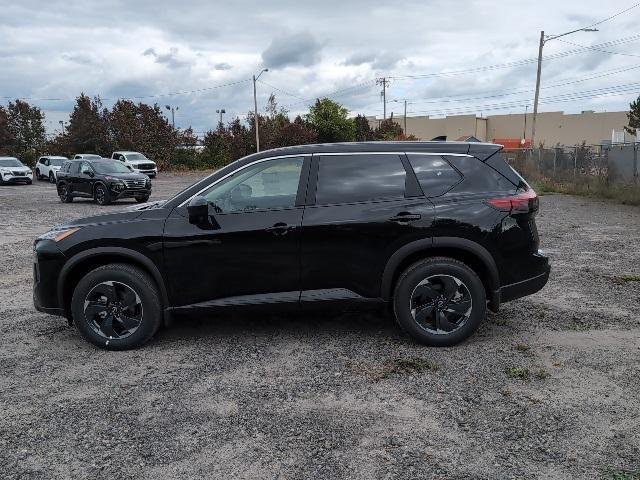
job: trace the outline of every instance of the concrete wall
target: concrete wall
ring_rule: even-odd
[[[611,130],[622,131],[628,123],[627,112],[608,112],[572,114],[565,114],[561,112],[542,112],[538,114],[536,133],[536,143],[542,143],[548,147],[559,145],[575,145],[584,142],[588,144],[599,144],[604,140],[611,140]],[[412,134],[423,140],[431,140],[440,136],[446,136],[447,140],[455,140],[464,135],[472,135],[483,141],[490,141],[494,138],[522,138],[525,124],[524,114],[510,114],[506,115],[492,115],[485,118],[468,115],[451,116],[439,118],[431,118],[427,116],[407,117],[407,134]],[[526,138],[531,138],[531,129],[532,113],[527,113]],[[402,126],[404,121],[401,115],[393,118]],[[372,127],[376,127],[379,121],[371,117],[370,122]],[[625,141],[633,141],[632,136],[625,134]]]

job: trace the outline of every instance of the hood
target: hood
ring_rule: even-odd
[[[0,171],[11,171],[28,172],[32,170],[28,167],[24,166],[16,166],[14,167],[0,167]]]
[[[135,210],[125,209],[112,212],[106,213],[74,220],[55,228],[62,228],[78,226],[85,226],[123,222],[130,221],[138,217],[142,214],[142,210]]]
[[[133,165],[143,164],[150,163],[156,165],[154,164],[156,163],[151,160],[147,159],[145,160],[128,160],[128,164],[129,163]]]

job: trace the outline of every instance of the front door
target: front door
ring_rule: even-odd
[[[297,156],[268,159],[244,167],[219,181],[200,194],[208,201],[212,226],[208,228],[190,224],[186,205],[178,206],[167,219],[164,235],[164,248],[165,266],[170,284],[171,303],[177,306],[197,305],[201,307],[285,302],[298,303],[300,287],[299,255],[300,251],[300,233],[304,209],[304,192],[306,187],[308,167],[309,157]]]
[[[93,191],[92,187],[93,187],[95,173],[89,162],[83,161],[80,166],[80,172],[77,178],[77,182],[74,181],[75,193],[79,194],[83,196],[92,196]]]

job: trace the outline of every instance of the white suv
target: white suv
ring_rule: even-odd
[[[24,183],[31,184],[32,182],[33,174],[31,168],[26,166],[15,157],[10,157],[0,156],[0,185],[12,183]]]
[[[147,175],[154,178],[157,174],[157,165],[139,152],[127,151],[115,151],[110,158],[121,161],[132,168],[136,171]]]
[[[57,173],[63,163],[69,160],[65,157],[59,156],[41,156],[36,164],[35,177],[37,180],[48,179],[52,183],[56,183]]]

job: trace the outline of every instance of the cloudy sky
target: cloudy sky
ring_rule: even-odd
[[[260,110],[271,92],[291,114],[304,113],[316,97],[327,96],[344,104],[353,114],[382,115],[381,89],[375,78],[388,77],[388,110],[401,115],[403,99],[408,99],[408,115],[485,114],[520,112],[532,104],[539,31],[556,34],[587,26],[634,5],[634,1],[570,0],[505,1],[433,0],[384,2],[352,0],[294,1],[164,1],[105,0],[98,2],[61,0],[4,2],[0,10],[0,103],[23,97],[45,110],[49,132],[59,128],[58,121],[66,118],[79,92],[103,98],[107,107],[119,98],[177,106],[176,126],[203,132],[217,123],[216,109],[226,108],[225,120],[253,109],[251,76],[268,67],[257,85]],[[640,94],[640,6],[599,25],[596,33],[580,32],[545,44],[541,111],[627,110],[629,102]]]

